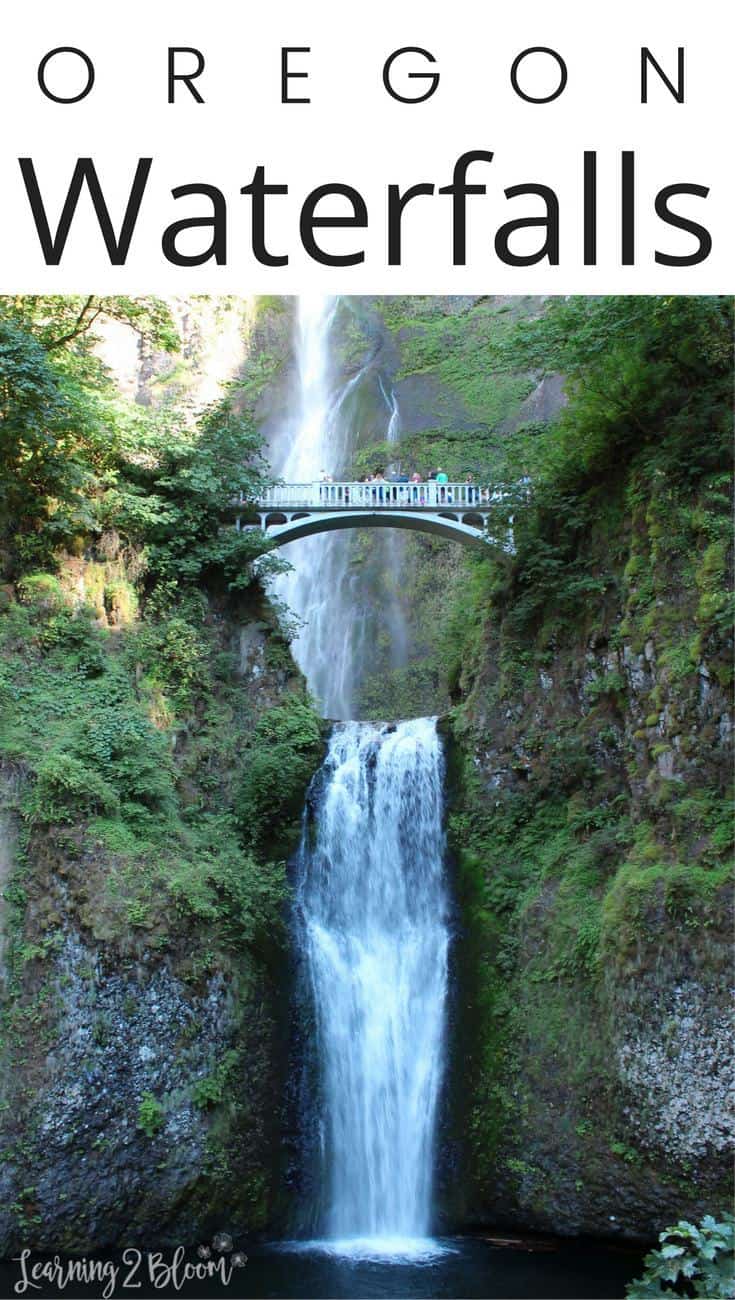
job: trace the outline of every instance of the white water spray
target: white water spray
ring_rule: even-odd
[[[342,718],[350,715],[352,702],[351,639],[349,633],[345,587],[347,563],[343,539],[320,535],[283,548],[283,555],[294,567],[274,583],[275,594],[302,623],[291,649],[326,717]],[[276,470],[287,482],[314,482],[324,473],[337,476],[346,454],[344,423],[339,417],[345,391],[335,391],[330,364],[330,334],[337,305],[337,298],[303,296],[299,298],[296,332],[297,388],[297,435]]]
[[[356,716],[356,687],[369,654],[373,611],[359,568],[354,566],[354,537],[348,533],[314,536],[284,547],[283,555],[294,567],[274,583],[274,594],[296,615],[302,626],[292,645],[293,653],[326,717],[337,720]],[[307,296],[299,298],[295,340],[297,379],[295,399],[295,438],[273,465],[277,474],[288,482],[315,482],[324,473],[338,479],[348,466],[359,434],[349,413],[352,397],[372,372],[372,356],[346,381],[338,379],[333,366],[334,338],[339,298]],[[395,601],[388,601],[383,611],[396,655],[405,656],[405,631]],[[396,398],[377,377],[386,405],[387,440],[396,441],[399,416]],[[394,558],[393,539],[381,540],[386,563]]]
[[[400,1254],[430,1231],[437,1111],[443,1071],[448,940],[448,909],[443,870],[442,757],[434,719],[419,719],[390,726],[348,722],[334,728],[324,770],[326,785],[318,812],[314,845],[304,835],[299,903],[303,947],[316,1012],[324,1130],[322,1182],[327,1197],[323,1228],[338,1248],[377,1251]]]

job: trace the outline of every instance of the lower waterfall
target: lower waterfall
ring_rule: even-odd
[[[304,833],[297,904],[299,938],[314,1005],[320,1080],[322,1223],[322,1236],[346,1247],[369,1238],[373,1249],[397,1252],[431,1232],[436,1126],[444,1063],[449,930],[442,820],[442,752],[434,718],[389,724],[350,722],[335,725],[321,777],[315,828]]]

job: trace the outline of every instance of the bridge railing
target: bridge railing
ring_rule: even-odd
[[[261,509],[327,509],[424,507],[429,508],[457,507],[487,509],[504,495],[486,486],[464,483],[441,483],[431,479],[424,482],[395,482],[378,480],[370,482],[339,482],[319,481],[307,483],[277,485],[266,490],[259,498],[257,504]]]

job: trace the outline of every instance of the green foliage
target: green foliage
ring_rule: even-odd
[[[69,621],[75,637],[50,642],[42,636],[40,657],[32,656],[33,671],[28,673],[28,654],[15,654],[8,661],[4,683],[5,698],[12,704],[0,726],[0,752],[22,757],[37,777],[25,801],[25,814],[34,825],[70,822],[93,813],[120,814],[134,820],[155,811],[164,815],[173,803],[173,770],[166,740],[148,721],[134,697],[120,664],[105,657],[100,646],[95,672],[90,674],[87,662],[80,664],[80,646],[96,632],[80,612]],[[14,633],[13,621],[6,615],[0,634]]]
[[[683,1294],[708,1300],[730,1300],[735,1294],[735,1273],[733,1255],[735,1244],[735,1220],[732,1214],[726,1212],[718,1222],[711,1214],[704,1217],[699,1226],[683,1220],[659,1233],[659,1247],[645,1255],[643,1275],[626,1287],[626,1300],[647,1300],[664,1295]]]
[[[176,712],[182,714],[188,713],[195,695],[206,689],[209,679],[209,645],[202,629],[183,617],[175,615],[158,621],[151,619],[137,629],[128,646],[129,662],[140,665],[146,675],[145,681],[149,689],[162,689],[167,693]]]
[[[485,298],[464,313],[445,312],[441,299],[415,300],[412,314],[396,320],[389,306],[382,311],[392,328],[401,330],[401,367],[399,377],[429,372],[459,395],[470,417],[485,427],[495,427],[533,387],[532,382],[514,366],[509,370],[505,367],[500,345],[512,329],[512,318]]]
[[[159,1132],[163,1125],[165,1117],[162,1106],[150,1091],[145,1091],[142,1096],[138,1108],[136,1127],[151,1139]]]
[[[32,337],[0,320],[0,532],[15,546],[21,558],[32,564],[49,559],[54,548],[78,530],[88,528],[92,514],[85,493],[91,485],[91,468],[84,455],[85,442],[94,445],[101,432],[91,411],[78,420],[78,407],[49,360],[42,346]]]
[[[605,564],[595,541],[596,534],[607,541],[619,531],[624,509],[624,473],[635,464],[631,491],[666,500],[665,509],[670,517],[672,496],[678,491],[689,500],[700,483],[708,494],[707,532],[728,515],[726,498],[716,502],[707,485],[707,477],[722,472],[730,461],[729,424],[732,310],[727,299],[604,298],[556,300],[540,318],[519,322],[505,344],[506,354],[528,364],[564,372],[572,400],[557,422],[524,448],[525,472],[531,479],[531,495],[526,508],[514,510],[516,553],[513,582],[513,615],[519,630],[526,629],[551,608],[568,618],[581,602],[602,598],[612,582],[610,551]],[[706,571],[722,576],[722,559],[712,556]],[[629,582],[637,570],[628,569]]]
[[[52,567],[59,548],[78,549],[113,528],[123,541],[147,548],[151,578],[174,577],[180,585],[217,578],[235,588],[252,582],[252,562],[269,547],[257,530],[234,530],[234,502],[250,500],[266,478],[258,437],[251,416],[237,413],[226,400],[209,409],[194,426],[189,411],[170,405],[148,410],[120,396],[95,351],[95,322],[108,317],[126,323],[156,347],[176,350],[180,343],[166,306],[155,298],[4,298],[0,304],[0,539],[9,549],[16,572]],[[109,591],[107,600],[120,603],[121,592]],[[131,613],[129,595],[123,602]]]
[[[225,1055],[223,1059],[211,1073],[196,1080],[192,1088],[192,1102],[199,1110],[207,1110],[214,1107],[222,1102],[230,1085],[231,1078],[239,1060],[238,1053],[231,1049]]]
[[[38,764],[33,792],[27,804],[27,814],[32,822],[49,824],[74,821],[80,817],[96,811],[113,812],[119,808],[119,801],[115,791],[100,775],[74,755],[64,751],[57,751],[45,755]]]
[[[206,410],[195,430],[179,427],[176,412],[163,411],[151,447],[156,459],[128,463],[125,477],[106,496],[103,511],[104,520],[147,547],[149,571],[154,580],[175,581],[180,585],[223,578],[232,589],[247,585],[253,580],[252,561],[268,549],[268,544],[257,529],[237,532],[233,525],[239,499],[248,502],[268,479],[261,453],[261,441],[250,416],[237,414],[227,401]]]
[[[282,843],[284,834],[290,835],[293,823],[299,817],[306,787],[319,762],[323,749],[321,725],[317,714],[309,704],[293,699],[268,711],[257,723],[245,759],[244,772],[236,803],[237,816],[246,841],[255,847]]]
[[[177,931],[192,924],[215,938],[216,949],[272,960],[282,940],[281,918],[287,891],[283,858],[293,843],[291,826],[273,846],[265,829],[250,821],[245,835],[232,807],[242,778],[244,739],[252,729],[251,705],[214,625],[207,618],[208,605],[198,590],[160,582],[150,594],[144,622],[119,625],[115,635],[101,631],[56,575],[32,574],[20,582],[21,603],[10,602],[0,617],[0,756],[22,764],[27,777],[20,809],[31,834],[61,836],[66,825],[75,831],[74,852],[101,866],[90,922],[99,938],[166,946]],[[289,757],[292,742],[303,784],[293,791],[294,806],[301,799],[321,752],[319,721],[296,695],[282,712],[264,718],[256,737]],[[177,727],[187,739],[176,762],[171,747]],[[91,674],[81,652],[92,647],[99,658]],[[308,747],[315,746],[311,764],[305,760]]]
[[[105,297],[94,295],[28,295],[3,298],[0,304],[0,316],[20,329],[33,334],[50,354],[75,343],[91,367],[95,364],[91,351],[96,339],[94,328],[97,321],[113,320],[133,328],[139,336],[155,348],[176,351],[181,343],[169,310],[163,301],[154,297],[132,298],[120,295]]]

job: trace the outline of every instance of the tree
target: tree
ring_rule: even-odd
[[[89,348],[94,342],[93,326],[106,318],[126,324],[155,346],[167,351],[178,351],[180,339],[169,309],[161,299],[150,297],[101,296],[91,295],[28,295],[0,298],[0,317],[33,335],[45,350],[52,352],[82,342]]]
[[[240,501],[243,511],[271,479],[262,452],[262,441],[250,416],[236,412],[228,400],[206,410],[193,430],[177,422],[175,410],[162,412],[155,432],[151,427],[146,445],[147,457],[129,456],[115,486],[106,495],[102,515],[132,541],[146,545],[149,573],[153,579],[185,584],[220,577],[231,587],[246,585],[252,579],[251,562],[270,547],[258,529],[236,530],[233,523]]]
[[[37,561],[56,544],[91,520],[84,494],[91,473],[82,453],[79,411],[65,393],[44,349],[32,336],[6,323],[0,325],[0,535],[13,539],[22,554]]]

